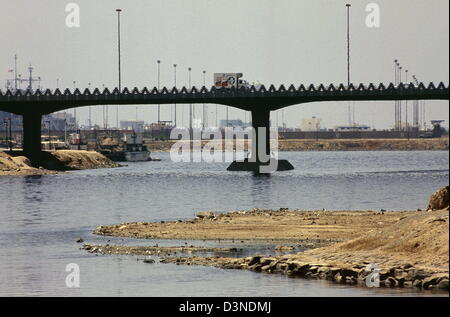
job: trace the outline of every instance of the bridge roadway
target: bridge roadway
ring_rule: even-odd
[[[44,91],[0,91],[0,110],[17,114],[23,116],[24,136],[24,151],[35,166],[39,164],[41,148],[41,123],[42,115],[77,107],[101,105],[150,105],[210,103],[230,106],[252,112],[252,124],[255,129],[253,153],[258,153],[255,157],[256,162],[252,163],[232,164],[229,169],[236,170],[246,170],[257,171],[261,165],[267,165],[266,158],[270,153],[269,138],[270,112],[294,105],[313,102],[336,101],[377,101],[400,100],[449,100],[449,86],[442,83],[435,85],[434,83],[417,85],[413,83],[395,85],[391,83],[387,85],[382,84],[354,85],[332,85],[287,86],[281,85],[278,89],[273,85],[267,88],[265,86],[235,89],[217,89],[213,87],[209,90],[205,87],[188,89],[184,87],[180,89],[174,88],[152,89],[124,88],[121,92],[117,88],[111,91],[106,88],[102,92],[97,88],[91,91],[86,88],[83,92],[76,88],[73,92],[68,89],[61,91],[57,89],[53,91],[48,89]],[[279,161],[278,170],[285,170],[294,168],[289,163]],[[265,145],[265,149],[259,154],[258,144]]]

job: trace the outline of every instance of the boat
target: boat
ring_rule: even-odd
[[[142,134],[138,134],[133,131],[132,133],[125,133],[124,136],[124,151],[123,149],[125,161],[131,162],[151,161],[150,152],[147,147],[143,143],[142,138],[143,140]]]

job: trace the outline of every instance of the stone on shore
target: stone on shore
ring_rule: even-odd
[[[430,211],[440,210],[444,209],[449,208],[449,185],[438,190],[430,196],[429,203],[427,210]]]

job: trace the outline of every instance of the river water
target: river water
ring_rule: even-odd
[[[290,152],[279,154],[295,166],[295,171],[275,173],[270,177],[256,177],[249,173],[226,172],[227,163],[172,163],[168,153],[155,154],[162,162],[129,163],[123,168],[73,171],[58,175],[23,177],[0,177],[0,296],[321,296],[387,296],[433,295],[413,290],[377,290],[337,285],[323,281],[295,279],[279,275],[259,274],[253,272],[155,263],[146,265],[139,256],[98,256],[79,249],[80,245],[75,242],[80,236],[88,243],[108,243],[162,245],[204,244],[226,246],[228,242],[152,241],[98,237],[90,233],[99,225],[138,221],[150,221],[190,219],[198,212],[208,210],[219,211],[242,210],[254,208],[275,208],[344,210],[409,210],[424,209],[430,194],[439,188],[448,184],[449,170],[449,152]],[[66,288],[66,266],[74,262],[80,267],[80,288]],[[272,252],[261,246],[245,246],[238,255]]]

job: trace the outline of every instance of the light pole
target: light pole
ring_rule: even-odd
[[[206,108],[205,103],[203,103],[203,107],[202,112],[203,112],[202,117],[203,129],[205,129],[206,125],[206,115],[207,111]],[[207,86],[206,85],[206,71],[204,70],[202,71],[203,77],[203,87]]]
[[[399,129],[402,130],[402,102],[403,101],[399,100]],[[399,84],[403,83],[402,82],[402,71],[403,67],[399,65]]]
[[[157,64],[158,68],[157,71],[158,87],[158,93],[160,89],[160,65],[161,61],[159,60],[157,60]],[[157,116],[158,124],[160,124],[160,104],[158,104],[157,112]]]
[[[350,10],[351,4],[346,4],[347,10],[347,78],[348,88],[350,85],[350,37]],[[348,103],[348,116],[349,126],[351,126],[351,111],[350,100]]]
[[[90,130],[92,125],[91,110],[91,106],[88,107],[89,121],[89,130]],[[89,93],[91,90],[91,84],[89,81],[88,85]]]
[[[14,57],[15,62],[14,75],[15,89],[17,92],[18,87],[17,83],[18,79],[17,74],[17,54],[15,54]]]
[[[118,84],[119,94],[122,92],[121,87],[121,46],[120,27],[120,14],[122,10],[119,8],[117,9],[116,9],[118,21],[117,27],[118,25]],[[119,107],[120,106],[116,105],[116,123],[118,129],[119,127]]]
[[[394,102],[394,116],[395,122],[394,126],[395,130],[398,130],[398,102],[396,99]],[[394,85],[397,86],[397,67],[398,61],[396,58],[394,61]]]
[[[77,128],[77,118],[76,107],[74,107],[74,116],[75,128]],[[75,93],[76,85],[76,81],[73,81],[73,89]]]
[[[405,103],[405,121],[407,132],[407,136],[409,141],[409,131],[408,114],[408,100],[406,100]],[[405,83],[408,84],[408,74],[409,70],[405,70]]]
[[[191,132],[192,130],[193,125],[192,127],[193,121],[192,123],[193,117],[193,112],[192,114],[193,109],[192,108],[192,104],[190,104],[189,107],[189,127]],[[189,81],[188,79],[189,84],[189,88],[191,91],[191,73],[192,69],[190,66],[188,69],[188,73]]]
[[[175,64],[173,65],[174,69],[174,88],[176,88],[177,84],[177,64]],[[177,105],[175,102],[174,107],[174,117],[173,124],[174,122],[174,127],[177,127]]]

